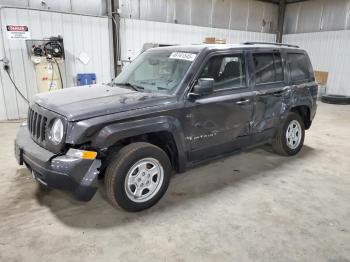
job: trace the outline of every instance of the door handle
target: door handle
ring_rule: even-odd
[[[236,104],[241,105],[242,105],[246,104],[250,102],[250,99],[243,99],[241,100],[236,102]]]
[[[273,93],[274,96],[279,97],[283,95],[284,94],[284,90],[279,90],[281,91],[277,91]]]

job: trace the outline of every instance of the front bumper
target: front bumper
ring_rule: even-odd
[[[97,190],[98,182],[99,167],[101,166],[101,161],[97,159],[89,160],[63,155],[57,155],[37,145],[32,139],[27,126],[21,126],[18,130],[15,142],[15,155],[18,163],[21,165],[25,164],[38,182],[52,188],[66,191],[71,193],[79,200],[84,201],[88,201],[93,197]]]
[[[315,117],[317,109],[318,106],[316,102],[315,102],[310,114],[310,119],[312,122]]]

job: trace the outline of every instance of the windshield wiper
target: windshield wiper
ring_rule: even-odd
[[[130,82],[125,82],[127,83],[113,83],[116,85],[122,85],[128,87],[130,87],[134,90],[140,92],[138,91],[144,90],[144,87],[129,83]]]
[[[157,89],[163,91],[164,90],[165,91],[169,91],[169,89],[167,88],[162,87],[158,86],[157,85]]]

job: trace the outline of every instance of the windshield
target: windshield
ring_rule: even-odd
[[[177,52],[166,50],[151,50],[138,56],[132,63],[125,67],[121,73],[114,79],[113,84],[124,85],[133,87],[136,90],[142,89],[148,91],[161,91],[170,93],[174,91],[181,81],[195,58],[197,54],[182,52]]]

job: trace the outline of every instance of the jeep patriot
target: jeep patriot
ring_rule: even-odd
[[[104,179],[108,201],[129,211],[138,211],[154,206],[166,192],[172,171],[179,173],[204,161],[259,145],[270,144],[275,152],[285,156],[296,155],[303,146],[305,130],[309,129],[316,112],[317,85],[315,81],[312,66],[306,52],[296,46],[276,44],[251,42],[238,45],[199,45],[153,48],[141,54],[130,64],[109,84],[98,84],[87,87],[72,87],[55,92],[38,94],[30,103],[27,121],[22,124],[18,131],[15,142],[15,153],[18,163],[27,167],[38,182],[45,186],[70,192],[79,200],[88,201],[93,197],[98,187],[98,179]]]

